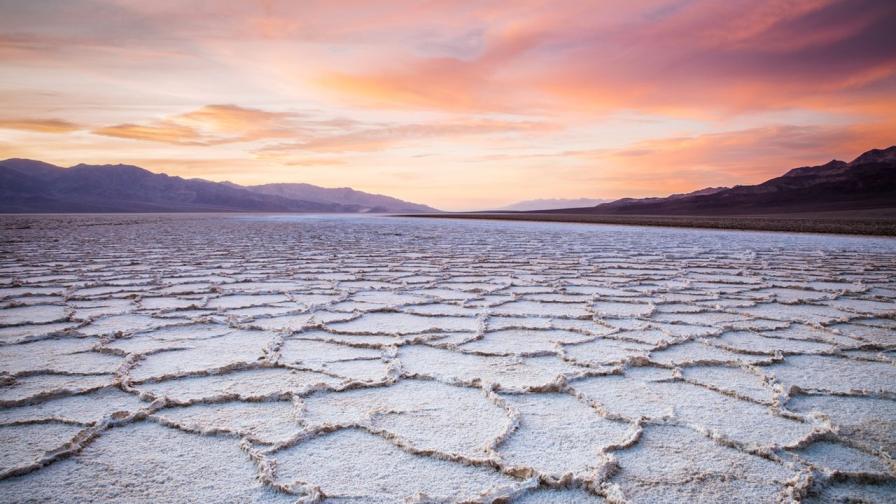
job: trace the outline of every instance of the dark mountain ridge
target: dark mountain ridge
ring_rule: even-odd
[[[8,213],[87,212],[307,212],[338,213],[424,211],[436,211],[428,207],[386,197],[380,205],[364,205],[327,200],[308,200],[257,191],[250,187],[159,174],[131,165],[91,165],[81,164],[66,168],[38,161],[23,159],[0,160],[0,212]]]
[[[849,163],[833,160],[823,165],[794,168],[783,175],[755,185],[747,185],[728,188],[710,188],[682,195],[674,195],[662,198],[624,199],[591,207],[552,210],[543,213],[581,213],[611,215],[739,215],[853,210],[896,207],[896,145],[885,149],[876,149],[866,152]]]
[[[245,187],[253,192],[294,199],[323,203],[334,203],[346,205],[354,205],[365,209],[370,212],[431,212],[436,210],[425,205],[408,202],[385,195],[362,192],[348,187],[336,188],[326,188],[304,183],[273,183],[261,185],[247,186]]]

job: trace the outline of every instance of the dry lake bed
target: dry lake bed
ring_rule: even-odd
[[[92,216],[0,216],[0,502],[516,502],[528,504],[595,502],[895,502],[896,494],[896,239],[597,225],[326,216],[96,215]]]

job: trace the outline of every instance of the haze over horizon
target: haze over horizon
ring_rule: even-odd
[[[127,163],[174,175],[245,184],[300,182],[380,193],[449,210],[483,209],[529,199],[642,197],[687,192],[705,187],[757,183],[797,166],[821,164],[834,158],[848,161],[872,147],[888,147],[896,138],[896,4],[885,1],[644,1],[590,5],[574,2],[390,2],[204,2],[88,0],[25,2],[0,0],[0,158],[25,157],[65,166],[81,163]]]

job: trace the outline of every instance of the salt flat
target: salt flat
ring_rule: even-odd
[[[749,502],[896,502],[896,239],[568,224],[313,216],[96,215],[0,217],[0,502]]]

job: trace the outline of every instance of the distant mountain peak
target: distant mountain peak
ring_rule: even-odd
[[[677,194],[662,198],[623,199],[593,207],[557,210],[556,212],[573,213],[647,215],[752,215],[889,208],[896,208],[896,145],[888,148],[869,150],[850,163],[834,160],[819,166],[807,166],[791,169],[783,175],[755,185],[740,185],[729,188],[710,188],[686,194]]]
[[[721,186],[716,187],[709,187],[701,189],[687,193],[673,194],[668,197],[670,198],[680,198],[694,196],[710,195],[721,191],[729,189],[729,187]]]
[[[219,183],[195,178],[189,179],[152,172],[136,166],[125,164],[90,165],[82,163],[66,168],[32,160],[14,158],[0,162],[0,212],[200,212],[204,211],[357,213],[364,212],[435,212],[435,209],[385,196],[368,194],[348,188],[330,189],[304,184],[285,184],[288,189],[300,188],[306,193],[319,193],[327,196],[302,198],[300,194],[269,194],[257,188],[240,186],[229,182]]]
[[[896,161],[896,145],[895,145],[885,149],[873,149],[864,153],[859,156],[849,164],[853,166],[861,164],[876,162],[889,162]]]
[[[434,212],[438,210],[425,205],[409,202],[385,195],[364,192],[347,187],[333,188],[326,188],[304,183],[273,183],[246,187],[245,189],[258,193],[321,203],[336,203],[356,206],[359,212],[377,212],[420,213]]]
[[[810,166],[794,168],[785,173],[782,177],[792,177],[809,175],[814,176],[825,174],[830,174],[839,173],[850,167],[846,162],[834,159],[822,165],[816,166]]]
[[[565,208],[595,206],[599,204],[608,202],[608,199],[582,198],[567,199],[561,198],[546,198],[544,199],[534,199],[521,201],[495,209],[497,211],[526,211],[543,210]]]

